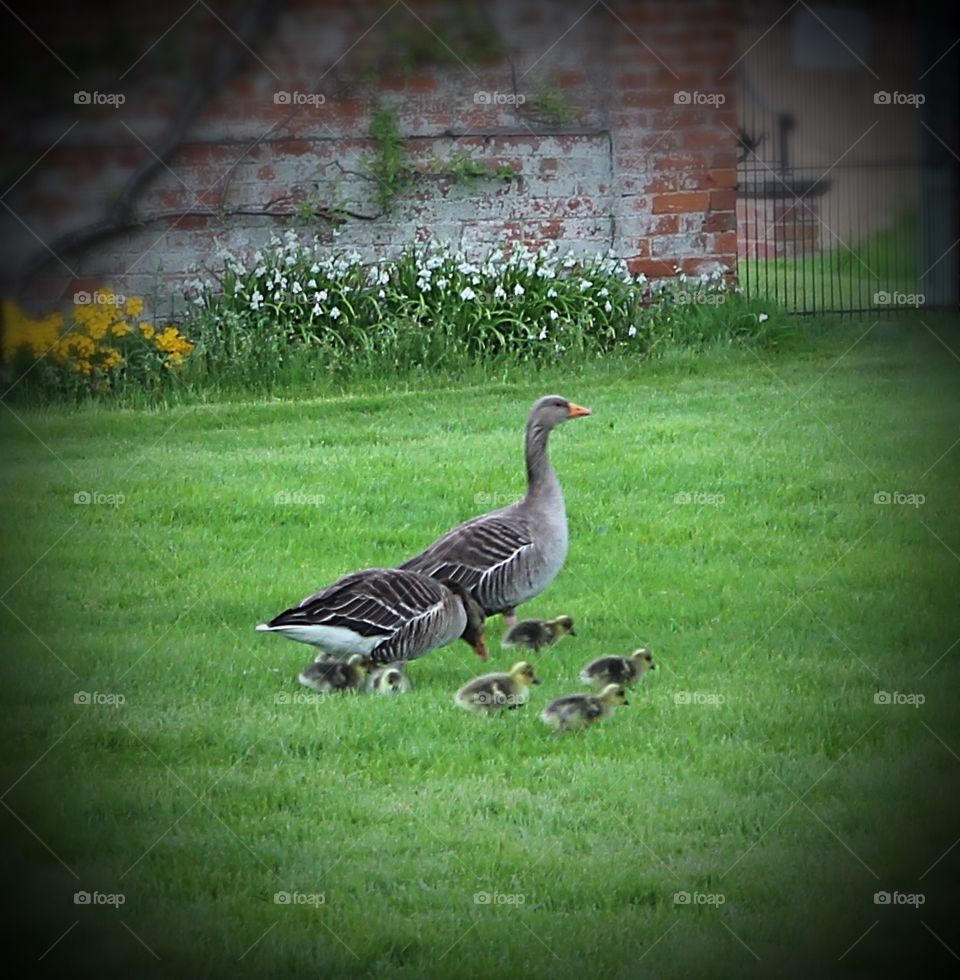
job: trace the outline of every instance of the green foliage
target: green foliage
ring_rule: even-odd
[[[302,371],[341,380],[416,372],[455,371],[475,362],[544,364],[600,355],[642,356],[675,345],[701,348],[716,341],[774,343],[785,321],[742,302],[719,275],[695,280],[681,277],[671,287],[652,289],[642,276],[631,276],[624,263],[609,256],[562,256],[551,246],[535,252],[519,244],[510,251],[494,250],[479,262],[439,244],[407,248],[398,259],[365,266],[357,254],[331,253],[327,247],[303,245],[292,230],[250,259],[221,251],[224,269],[215,280],[201,283],[186,329],[197,345],[191,376],[198,384],[232,382],[271,391]]]
[[[414,180],[415,170],[406,158],[405,145],[397,125],[396,114],[387,107],[380,105],[374,110],[369,134],[376,144],[376,150],[367,163],[367,169],[376,182],[374,195],[381,213],[387,215],[392,213],[395,199],[411,186]]]
[[[536,89],[527,104],[535,114],[547,121],[559,124],[565,124],[575,121],[577,117],[577,112],[563,91],[553,86],[545,84]]]

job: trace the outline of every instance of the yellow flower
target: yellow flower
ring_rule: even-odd
[[[142,298],[136,297],[132,297],[127,299],[124,305],[124,309],[127,314],[133,316],[138,316],[143,312],[144,304]]]
[[[155,334],[154,326],[148,322],[140,322],[139,328],[145,339],[149,340],[153,338]]]
[[[35,357],[43,357],[56,345],[63,326],[63,315],[57,311],[35,319],[30,317],[15,304],[6,300],[3,304],[3,313],[5,328],[3,334],[3,353],[5,358],[10,358],[18,349],[25,348]]]
[[[102,349],[103,358],[102,365],[105,369],[109,370],[120,365],[123,361],[123,357],[119,350],[115,348],[108,347]]]
[[[114,336],[119,337],[125,336],[133,332],[132,326],[124,320],[120,320],[112,325],[111,332]]]

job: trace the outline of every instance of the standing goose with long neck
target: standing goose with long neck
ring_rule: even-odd
[[[569,419],[590,415],[591,411],[555,394],[541,398],[533,406],[527,422],[525,445],[527,492],[522,499],[506,507],[472,519],[450,531],[421,553],[399,567],[458,583],[468,591],[488,616],[501,612],[509,624],[514,624],[516,607],[542,593],[561,570],[567,553],[568,537],[565,505],[561,486],[548,457],[548,436],[556,426]]]

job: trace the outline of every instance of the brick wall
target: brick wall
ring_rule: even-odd
[[[25,127],[26,159],[42,158],[13,189],[0,216],[4,289],[50,301],[102,283],[176,305],[191,271],[211,261],[214,238],[233,246],[262,242],[295,214],[303,233],[371,257],[395,253],[412,240],[443,238],[477,254],[506,241],[553,242],[578,251],[612,250],[650,278],[736,267],[736,105],[731,66],[738,54],[730,0],[624,2],[578,10],[558,4],[518,0],[490,5],[483,17],[500,48],[491,55],[468,42],[450,55],[443,38],[459,9],[439,4],[383,6],[290,3],[243,64],[193,119],[178,149],[137,197],[136,213],[142,224],[74,249],[58,246],[62,236],[97,221],[130,174],[159,148],[180,104],[187,72],[163,66],[164,45],[196,61],[226,28],[199,4],[128,72],[79,72],[72,89],[123,94],[123,106],[78,106],[62,94]],[[371,114],[377,101],[393,108],[417,179],[389,216],[377,217],[376,183],[369,174]],[[464,153],[491,169],[509,163],[518,175],[510,181],[482,179],[466,184],[437,171],[455,155]],[[150,9],[136,30],[143,49],[183,12]],[[45,28],[55,50],[59,34],[91,29],[67,8]],[[55,254],[24,283],[21,273],[27,257],[51,245]],[[354,215],[338,226],[305,213],[334,206]],[[318,105],[276,104],[277,92],[314,94]],[[407,71],[396,70],[405,50],[417,52],[423,41],[431,50]],[[219,18],[230,27],[231,9],[217,6]]]

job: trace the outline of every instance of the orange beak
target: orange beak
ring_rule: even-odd
[[[573,418],[592,415],[591,409],[581,406],[571,402],[568,407],[568,417]]]
[[[489,660],[489,655],[483,639],[479,639],[473,648],[478,656],[485,662]]]

